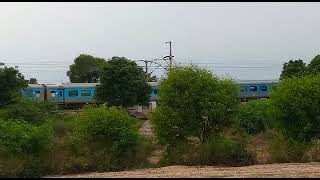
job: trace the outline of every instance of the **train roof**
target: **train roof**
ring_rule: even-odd
[[[149,85],[153,86],[157,86],[158,84],[158,82],[148,82]]]
[[[28,88],[42,88],[44,87],[40,84],[28,84]]]
[[[272,83],[277,83],[280,81],[278,80],[236,80],[236,83],[243,84],[257,84]]]
[[[68,88],[77,87],[96,87],[96,86],[100,84],[98,83],[62,83],[61,86],[66,88],[70,87]]]

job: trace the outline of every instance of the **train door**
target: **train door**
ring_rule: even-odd
[[[63,89],[59,89],[58,92],[58,101],[59,103],[63,103],[64,101],[64,90]]]

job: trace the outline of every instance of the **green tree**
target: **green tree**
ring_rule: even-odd
[[[303,77],[301,76],[305,75],[307,69],[306,68],[306,64],[302,61],[304,60],[298,59],[300,60],[291,60],[288,62],[284,63],[282,73],[281,71],[280,79],[290,78],[295,76],[299,77]]]
[[[145,73],[143,72],[142,68],[137,65],[134,61],[129,60],[124,57],[113,57],[108,61],[103,69],[101,76],[101,80],[100,84],[97,88],[97,100],[100,102],[106,102],[112,106],[119,106],[128,107],[133,105],[142,104],[148,104],[149,100],[149,96],[151,89],[150,85],[146,81]]]
[[[320,71],[320,55],[316,55],[311,61],[308,65],[307,67],[309,72],[312,73],[319,73]]]
[[[0,67],[0,106],[6,105],[13,102],[15,98],[21,96],[20,90],[28,85],[27,84],[27,83],[23,76],[19,71],[17,68],[2,66],[4,67]]]
[[[282,126],[283,126],[287,135],[292,138],[301,141],[308,141],[314,136],[319,135],[320,121],[320,75],[308,75],[301,78],[295,77],[287,79],[281,81],[271,94],[270,99],[275,109]]]
[[[37,79],[35,78],[30,78],[29,82],[28,80],[29,84],[37,84]]]
[[[72,83],[95,83],[99,81],[100,73],[101,70],[105,62],[105,60],[104,59],[91,56],[91,55],[82,54],[74,60],[74,64],[70,65],[70,69],[67,73],[67,75]]]
[[[210,136],[214,135],[220,131],[224,126],[232,112],[237,105],[238,87],[230,80],[224,79],[220,79],[207,70],[199,68],[195,66],[179,66],[170,69],[168,72],[168,76],[160,82],[159,93],[160,91],[159,98],[160,98],[159,105],[152,115],[151,120],[156,133],[158,135],[160,142],[170,144],[186,140],[189,137],[198,137],[201,142],[206,142]]]

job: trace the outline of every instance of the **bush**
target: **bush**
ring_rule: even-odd
[[[139,133],[138,119],[133,118],[129,116],[125,110],[119,108],[113,107],[110,108],[103,107],[99,108],[86,108],[81,112],[79,116],[78,127],[78,132],[82,137],[107,143],[110,143],[111,147],[116,152],[120,152],[124,151],[128,148],[137,144],[138,143]]]
[[[69,150],[71,154],[70,159],[66,160],[65,171],[75,173],[78,171],[100,171],[119,170],[143,165],[146,163],[147,157],[150,153],[150,144],[146,143],[144,139],[139,134],[139,128],[140,124],[138,119],[130,117],[124,109],[113,107],[108,108],[104,107],[95,108],[91,107],[85,107],[80,113],[78,118],[75,122],[76,126],[74,132],[69,134],[67,141]]]
[[[74,129],[76,125],[75,122],[77,118],[77,115],[73,114],[57,114],[49,118],[52,119],[53,129],[56,137],[64,137],[68,133],[73,132]]]
[[[316,162],[314,161],[319,162],[320,160],[320,143],[319,139],[315,139],[313,140],[306,146],[304,155],[303,156],[303,161]]]
[[[228,119],[238,102],[237,98],[238,92],[237,87],[232,81],[219,78],[207,70],[192,66],[179,66],[170,69],[168,73],[168,77],[161,81],[159,87],[159,96],[160,102],[158,108],[152,115],[151,120],[156,134],[162,142],[173,143],[177,141],[185,140],[189,137],[198,137],[201,142],[206,142],[211,135],[220,132],[226,124]]]
[[[298,78],[296,77],[288,79],[282,80],[275,89],[270,95],[272,103],[276,109],[277,114],[282,126],[285,130],[286,135],[301,142],[310,141],[312,137],[319,136],[318,130],[320,126],[320,75],[313,76],[309,75],[302,78]]]
[[[181,143],[174,146],[168,146],[164,157],[161,161],[161,165],[170,165],[174,164],[189,165],[221,165],[236,166],[249,165],[253,163],[254,159],[250,152],[246,149],[245,145],[236,140],[220,137],[213,139],[211,138],[208,142],[200,144],[196,144],[188,142]]]
[[[142,125],[139,120],[131,117],[123,110],[119,108],[95,108],[90,106],[85,108],[77,115],[56,114],[48,116],[49,119],[40,124],[29,123],[21,118],[14,120],[0,120],[0,177],[40,177],[51,174],[63,174],[78,173],[92,171],[98,171],[121,170],[129,168],[138,168],[148,166],[147,158],[151,152],[151,144],[149,140],[142,137],[138,134],[138,129]]]
[[[269,100],[258,100],[254,101],[251,101],[246,103],[240,104],[236,117],[235,125],[239,128],[244,130],[246,133],[251,135],[256,134],[262,131],[264,131],[268,128],[272,128],[275,127],[274,119],[273,119],[271,106]]]
[[[271,156],[271,162],[281,163],[294,162],[302,162],[307,160],[304,160],[305,152],[306,154],[307,143],[301,142],[285,136],[281,132],[273,130],[268,130],[267,133],[267,138],[268,150]]]
[[[276,162],[280,163],[289,162],[288,149],[288,143],[286,137],[281,133],[277,131],[273,130],[267,130],[266,133],[267,139],[266,137],[268,147],[268,151],[270,154],[271,159],[268,161],[272,162]]]
[[[9,105],[7,109],[7,113],[6,118],[9,119],[14,119],[21,118],[30,123],[39,125],[43,123],[56,108],[56,104],[52,102],[42,101],[36,101],[28,99],[22,99],[17,102],[17,103]]]
[[[30,154],[36,154],[40,152],[48,147],[50,143],[50,139],[52,138],[52,128],[48,122],[42,125],[37,127],[30,124],[20,119],[16,119],[18,120],[14,120],[6,121],[0,120],[0,152],[5,153],[10,155],[17,154],[25,153]]]
[[[11,157],[1,155],[0,158],[0,177],[3,178],[39,178],[49,173],[51,169],[50,168],[49,164],[48,159],[40,158],[34,155],[25,155],[13,156],[15,157],[9,156]]]

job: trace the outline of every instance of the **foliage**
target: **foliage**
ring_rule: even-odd
[[[125,110],[119,108],[113,107],[108,108],[106,107],[95,108],[89,107],[82,110],[80,114],[79,121],[77,122],[78,126],[78,132],[82,138],[87,138],[91,141],[102,141],[106,143],[116,152],[120,153],[133,146],[138,143],[139,135],[139,127],[137,122],[138,120],[129,116]]]
[[[275,162],[281,163],[288,162],[289,162],[288,151],[288,145],[286,137],[281,133],[281,132],[269,129],[266,132],[268,148],[268,150],[267,150],[270,154],[271,159],[268,161],[276,163]]]
[[[316,74],[320,72],[320,55],[316,55],[311,61],[308,65],[307,67],[309,72],[313,74]]]
[[[21,96],[20,90],[22,90],[20,89],[27,86],[26,80],[25,82],[24,77],[17,68],[9,67],[3,66],[5,67],[0,67],[0,106],[8,105],[9,104],[14,102],[16,97]]]
[[[161,142],[171,144],[178,141],[184,141],[189,137],[198,137],[201,142],[205,142],[212,135],[222,130],[223,126],[227,123],[228,118],[238,103],[237,98],[238,93],[237,86],[233,84],[230,80],[224,80],[220,79],[208,71],[194,66],[186,67],[182,66],[171,68],[168,73],[168,77],[160,82],[159,96],[160,100],[159,106],[157,108],[153,113],[151,119],[154,129]]]
[[[280,79],[290,78],[295,76],[297,77],[301,77],[305,75],[307,69],[306,68],[306,64],[302,62],[304,61],[300,59],[298,60],[291,60],[288,62],[284,63],[282,73],[281,71]]]
[[[127,107],[139,104],[147,105],[149,101],[149,96],[151,89],[150,85],[146,81],[145,73],[143,72],[142,68],[137,65],[134,61],[131,61],[123,57],[114,57],[108,61],[103,69],[101,77],[101,84],[97,88],[97,100],[102,103],[107,102],[111,106],[120,106]]]
[[[206,142],[201,144],[197,144],[189,142],[185,142],[177,144],[173,146],[168,146],[165,154],[161,162],[162,165],[170,165],[174,164],[189,165],[220,165],[237,166],[253,164],[254,160],[250,152],[246,149],[245,145],[236,140],[228,138],[222,137],[214,137],[216,138],[211,138]]]
[[[96,107],[86,106],[80,113],[74,122],[75,128],[73,132],[68,135],[68,141],[71,157],[66,161],[68,162],[65,167],[68,172],[76,173],[78,171],[99,171],[120,170],[126,168],[141,166],[145,165],[147,157],[150,153],[150,146],[146,140],[139,136],[139,123],[137,123],[138,119],[133,118],[128,115],[125,110],[114,107]]]
[[[298,141],[290,137],[286,137],[281,131],[271,129],[267,131],[267,138],[268,150],[271,156],[271,158],[269,162],[276,163],[298,162],[305,162],[309,160],[305,158],[307,152],[307,148],[312,144],[304,142]]]
[[[44,101],[37,101],[25,98],[21,98],[17,103],[12,104],[7,107],[7,113],[6,118],[9,119],[14,119],[21,118],[24,120],[33,124],[40,124],[44,122],[48,117],[57,107],[56,103],[52,102]]]
[[[81,54],[81,55],[77,57],[72,65],[70,65],[70,69],[67,73],[67,76],[69,76],[71,82],[74,83],[97,83],[100,77],[100,73],[102,68],[104,65],[105,61],[104,59],[91,56],[92,55]]]
[[[309,75],[302,78],[297,78],[297,77],[284,80],[280,82],[275,90],[270,95],[272,104],[274,105],[276,114],[281,122],[281,126],[284,128],[286,136],[302,141],[309,141],[312,137],[320,135],[318,133],[320,126],[320,75],[313,76]]]
[[[3,178],[39,178],[49,173],[50,169],[49,164],[50,166],[50,162],[47,162],[48,158],[39,158],[39,156],[37,155],[24,154],[17,156],[0,156],[0,177]]]
[[[43,149],[47,148],[50,142],[50,138],[52,138],[52,129],[50,124],[46,123],[40,126],[34,126],[20,119],[16,119],[18,120],[14,120],[8,121],[0,120],[0,153],[6,153],[11,155],[19,153],[35,154],[40,153]]]
[[[37,79],[35,78],[30,78],[28,82],[30,84],[37,84]]]
[[[258,100],[254,101],[250,101],[246,103],[240,104],[237,114],[236,120],[235,122],[236,126],[242,129],[248,134],[256,134],[262,131],[265,131],[267,128],[271,128],[276,127],[274,118],[272,112],[273,109],[269,100]]]
[[[77,173],[92,171],[110,171],[146,167],[148,166],[147,158],[150,154],[151,150],[151,145],[148,139],[144,139],[138,135],[138,129],[141,124],[136,123],[137,119],[133,119],[123,110],[115,108],[101,108],[86,106],[84,110],[77,114],[52,114],[47,117],[51,120],[40,125],[36,125],[20,120],[1,120],[0,133],[0,177],[42,177],[46,175],[50,175]],[[97,117],[102,116],[108,118],[100,121]],[[89,122],[91,119],[94,123]]]

